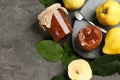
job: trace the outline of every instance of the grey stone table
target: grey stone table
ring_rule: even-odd
[[[37,15],[44,9],[44,6],[40,4],[38,0],[0,0],[0,80],[50,80],[52,77],[61,73],[64,72],[64,69],[60,61],[54,63],[44,60],[37,52],[34,47],[35,43],[41,40],[48,35],[48,34],[44,32],[41,28],[37,28],[39,27],[37,19]],[[93,80],[120,80],[120,77],[115,74],[113,76],[107,77],[94,76],[92,79]],[[71,12],[68,18],[73,17],[73,13]],[[72,21],[74,20],[70,20],[71,24],[73,24]]]

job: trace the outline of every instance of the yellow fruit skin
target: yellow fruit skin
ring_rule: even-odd
[[[96,12],[96,17],[99,23],[101,23],[103,25],[108,26],[112,26],[117,25],[120,21],[120,4],[117,2],[113,0],[107,0],[107,1],[97,7]]]
[[[62,0],[64,4],[65,7],[70,10],[75,10],[80,8],[84,5],[85,1],[86,0]]]
[[[108,54],[120,54],[120,27],[116,27],[118,28],[114,28],[110,29],[106,35],[105,40],[105,44],[103,48],[103,53]]]

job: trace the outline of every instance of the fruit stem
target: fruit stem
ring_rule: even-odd
[[[80,74],[78,70],[75,71],[77,72],[75,73]]]
[[[105,8],[105,10],[104,8],[102,12],[105,14],[107,14],[108,8]]]

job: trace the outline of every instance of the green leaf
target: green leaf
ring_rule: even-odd
[[[58,75],[52,78],[51,80],[70,80],[67,75],[63,74],[62,75]]]
[[[59,75],[61,76],[56,76],[51,79],[53,80],[68,80],[63,76],[65,75]]]
[[[63,49],[60,44],[57,43],[50,40],[45,40],[38,42],[35,46],[36,49],[42,57],[49,61],[56,61],[60,59],[61,59],[61,58],[63,55],[64,50]]]
[[[107,76],[118,72],[119,74],[120,72],[120,55],[105,55],[103,56],[98,58],[94,61],[90,62],[91,67],[94,75],[96,75]]]
[[[61,59],[63,65],[66,70],[67,70],[68,66],[69,63],[73,60],[77,59],[77,58],[74,54],[71,48],[66,44],[64,46],[64,53],[62,58]]]
[[[72,50],[70,46],[66,43],[64,43],[64,47],[63,45],[64,51],[69,52],[73,51]]]
[[[42,4],[46,7],[47,7],[57,2],[57,0],[39,0],[41,4]]]

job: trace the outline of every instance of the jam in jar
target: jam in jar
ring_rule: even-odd
[[[56,3],[51,6],[47,8],[40,14],[38,16],[39,23],[40,25],[44,30],[49,32],[52,37],[54,41],[58,41],[65,37],[67,35],[72,33],[72,28],[70,24],[65,15],[66,12],[68,14],[67,10],[63,7],[60,7],[62,6],[58,3]]]
[[[80,31],[78,33],[77,38],[77,42],[80,49],[81,47],[81,49],[86,51],[90,51],[98,47],[100,44],[102,40],[102,33],[98,28],[93,25],[88,25],[80,29]]]

